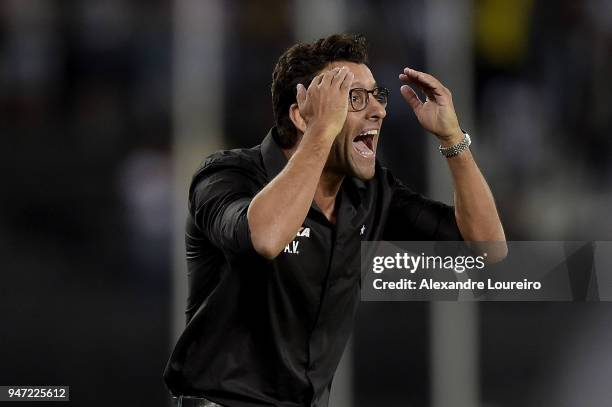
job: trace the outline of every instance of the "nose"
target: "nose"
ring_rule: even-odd
[[[385,118],[386,114],[386,109],[372,94],[368,95],[369,99],[368,104],[366,110],[367,120],[381,120]]]

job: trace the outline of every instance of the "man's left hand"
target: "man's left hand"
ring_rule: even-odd
[[[459,125],[453,104],[451,92],[439,81],[431,75],[409,68],[405,68],[402,74],[399,75],[399,79],[405,83],[400,89],[401,93],[416,115],[419,122],[424,129],[436,135],[443,147],[452,145],[460,142],[463,138],[463,134]],[[425,102],[421,101],[417,94],[411,86],[416,86],[423,91],[426,96]]]

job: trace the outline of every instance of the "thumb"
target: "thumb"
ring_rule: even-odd
[[[406,101],[415,112],[420,108],[423,104],[417,95],[413,88],[407,85],[403,85],[400,89],[400,92]]]

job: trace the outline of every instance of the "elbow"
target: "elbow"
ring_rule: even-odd
[[[506,241],[505,240],[491,241],[471,241],[467,242],[468,246],[472,252],[481,256],[485,256],[485,263],[489,265],[497,263],[503,261],[507,257],[508,253],[508,249]]]
[[[490,247],[488,253],[487,259],[487,263],[494,264],[500,262],[506,258],[508,254],[508,249],[506,241],[489,242]]]
[[[276,245],[269,241],[269,239],[261,238],[257,238],[251,237],[254,250],[261,256],[268,260],[272,260],[276,258],[281,252],[283,248],[278,245]]]
[[[252,245],[256,253],[268,260],[273,260],[283,251],[284,246],[281,242],[274,238],[274,233],[265,225],[254,221],[250,218],[248,218],[249,232]]]
[[[469,248],[475,253],[485,256],[487,264],[494,264],[502,261],[508,256],[508,248],[503,227],[499,221],[483,225],[472,222],[464,225],[459,218],[457,221],[461,235],[467,243]]]
[[[495,240],[491,242],[492,253],[491,254],[491,263],[497,263],[503,261],[507,257],[508,253],[508,247],[505,234],[503,227],[500,221],[499,229],[496,236]]]

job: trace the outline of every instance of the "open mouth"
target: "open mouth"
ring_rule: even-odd
[[[358,153],[360,155],[365,158],[373,158],[375,154],[374,152],[373,141],[375,136],[379,134],[377,129],[372,130],[367,130],[362,132],[354,138],[352,143],[354,148]]]

